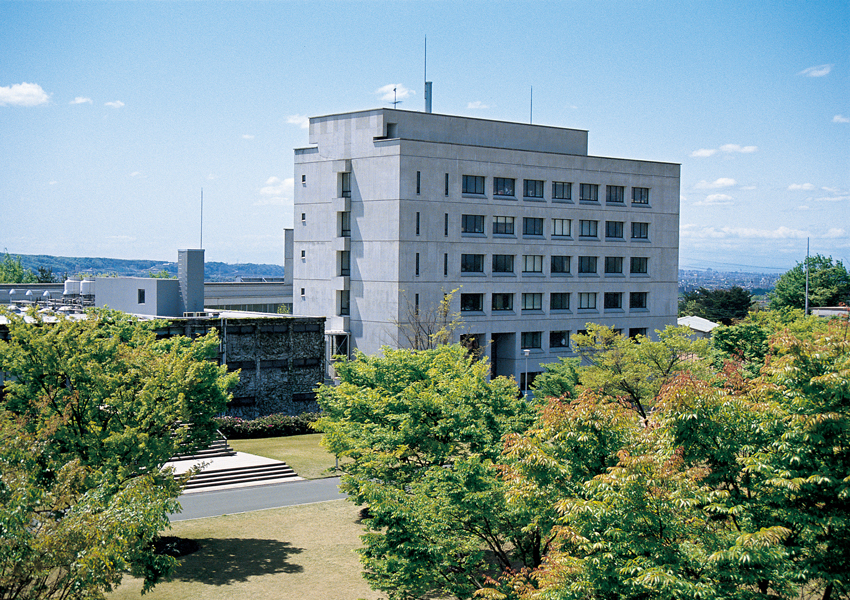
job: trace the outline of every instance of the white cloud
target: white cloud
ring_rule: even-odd
[[[806,205],[800,205],[802,206],[798,206],[796,210],[810,210],[810,206]]]
[[[73,100],[69,103],[73,105],[86,103],[91,104],[92,104],[92,99],[87,97],[78,96]]]
[[[299,125],[303,129],[309,129],[309,118],[308,116],[296,114],[287,117],[287,123],[290,124]]]
[[[250,140],[255,138],[255,136],[251,134],[244,134],[240,137],[242,137],[242,139]]]
[[[23,82],[6,87],[0,87],[0,106],[14,106],[31,107],[47,103],[49,99],[49,95],[37,84]]]
[[[709,157],[716,154],[717,150],[713,149],[699,149],[690,153],[690,157]]]
[[[53,186],[58,184],[58,182],[54,180],[52,180],[48,182],[48,186],[49,185]]]
[[[737,144],[725,144],[720,147],[720,150],[727,153],[731,153],[735,152],[740,153],[753,153],[757,151],[758,147],[753,145],[749,146],[741,146]]]
[[[850,118],[844,116],[840,114],[838,114],[833,117],[832,122],[835,123],[850,123]]]
[[[846,195],[835,195],[837,196],[819,197],[811,198],[807,199],[819,202],[837,202],[846,200],[850,199],[850,196]]]
[[[714,181],[710,182],[703,180],[697,182],[694,186],[695,189],[714,189],[730,187],[737,185],[736,179],[728,178],[719,178]]]
[[[826,187],[822,187],[821,189],[828,192],[835,194],[838,194],[842,191],[838,188]]]
[[[682,228],[681,233],[682,237],[698,239],[800,239],[808,237],[810,233],[782,226],[772,230],[750,228],[728,227],[705,227],[698,229],[694,227],[686,228]]]
[[[217,175],[212,173],[207,175],[207,180],[211,180],[210,181],[218,179],[220,177]]]
[[[693,205],[698,206],[719,206],[732,204],[734,199],[732,197],[725,194],[711,194],[705,198],[705,200],[697,202]]]
[[[815,186],[810,183],[804,183],[802,184],[793,184],[789,185],[788,190],[814,190]]]
[[[130,172],[130,177],[137,177],[141,175],[141,172],[139,171],[135,171],[131,173]]]
[[[830,228],[824,236],[824,237],[829,238],[844,238],[847,234],[845,230],[841,228]]]
[[[379,95],[381,100],[385,102],[391,102],[395,100],[402,100],[416,93],[412,90],[406,88],[403,84],[399,83],[400,84],[389,84],[375,90],[375,94]]]
[[[825,76],[830,73],[833,66],[831,63],[822,65],[810,67],[799,72],[798,75],[803,75],[809,77],[820,77]]]
[[[469,102],[467,106],[468,109],[486,109],[490,108],[490,106],[485,104],[480,101],[472,101],[474,102]]]
[[[105,103],[105,107],[106,106],[114,108],[120,108],[126,105],[121,101],[119,100],[115,101]]]
[[[294,178],[288,178],[283,180],[273,176],[266,181],[264,186],[259,191],[260,195],[265,196],[253,204],[255,206],[280,205],[286,204],[293,196]]]

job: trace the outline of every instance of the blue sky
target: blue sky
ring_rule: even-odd
[[[782,271],[801,261],[810,237],[812,250],[850,262],[850,6],[849,2],[600,1],[596,2],[179,2],[0,2],[0,249],[14,253],[175,260],[177,249],[199,245],[200,189],[204,190],[204,244],[208,261],[282,263],[282,229],[292,224],[293,148],[307,145],[306,117],[386,106],[385,88],[397,86],[404,109],[423,110],[423,37],[428,37],[428,79],[434,82],[434,112],[528,122],[530,86],[534,88],[534,123],[589,130],[589,152],[598,155],[682,163],[680,267],[723,270]]]

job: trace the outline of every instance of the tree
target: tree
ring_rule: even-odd
[[[699,372],[708,377],[703,359],[708,356],[709,344],[704,340],[691,340],[688,328],[670,326],[659,332],[657,341],[644,336],[628,338],[609,327],[588,323],[586,333],[573,336],[574,351],[581,357],[583,366],[579,372],[580,389],[596,390],[605,398],[619,402],[633,409],[645,420],[658,398],[664,386],[670,382],[681,372]]]
[[[807,258],[785,273],[778,279],[770,300],[770,309],[787,308],[805,309],[806,265],[809,271],[809,305],[814,307],[837,306],[841,303],[850,304],[850,274],[841,261],[818,254]]]
[[[153,541],[168,524],[168,515],[176,509],[180,486],[162,465],[181,448],[190,450],[207,444],[215,431],[214,416],[223,410],[236,376],[210,360],[217,355],[218,339],[212,334],[191,340],[184,337],[157,339],[156,330],[163,322],[142,322],[117,312],[93,311],[84,320],[46,319],[34,311],[25,318],[8,314],[9,341],[0,341],[0,370],[8,375],[0,402],[0,499],[0,598],[97,598],[119,581],[125,569],[145,579],[146,590],[172,569],[174,560],[153,554]]]
[[[460,288],[443,293],[443,297],[436,306],[421,307],[416,299],[412,300],[405,294],[404,315],[401,321],[391,321],[398,331],[398,342],[400,346],[405,346],[414,350],[425,350],[451,343],[455,332],[462,326],[462,320],[459,312],[452,312],[451,305],[453,298]]]
[[[697,316],[729,326],[733,320],[742,319],[748,315],[752,300],[752,294],[738,286],[732,288],[711,290],[701,287],[697,290],[684,293],[679,303],[679,316]]]
[[[545,518],[536,520],[527,506],[507,503],[498,467],[504,436],[525,430],[533,419],[530,406],[518,397],[516,383],[500,377],[489,381],[487,360],[477,361],[459,344],[424,351],[383,349],[384,357],[368,357],[359,352],[352,360],[335,363],[341,385],[319,387],[318,400],[324,415],[316,425],[325,435],[323,442],[332,453],[353,460],[342,464],[341,489],[347,492],[351,501],[366,507],[364,546],[359,552],[369,584],[396,599],[418,598],[430,594],[468,598],[490,578],[518,565],[537,567],[551,536]]]
[[[536,376],[531,386],[535,399],[542,400],[549,398],[573,398],[576,393],[576,388],[579,384],[579,359],[562,357],[555,363],[548,363],[541,365],[545,371]]]
[[[36,277],[30,270],[23,267],[20,256],[13,257],[6,252],[0,264],[0,283],[32,283],[36,282]]]

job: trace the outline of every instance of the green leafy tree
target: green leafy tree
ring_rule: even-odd
[[[317,397],[324,414],[317,427],[325,433],[324,445],[335,454],[353,460],[342,463],[341,487],[353,502],[366,507],[364,547],[359,550],[369,584],[396,599],[420,598],[431,595],[467,598],[507,568],[538,565],[551,538],[545,519],[535,520],[527,505],[507,502],[498,466],[505,436],[525,430],[532,420],[531,406],[519,398],[515,382],[504,378],[488,379],[488,363],[471,358],[466,349],[457,344],[424,351],[383,349],[384,357],[368,357],[362,354],[334,364],[341,381],[337,387],[321,386]]]
[[[729,326],[734,320],[743,319],[748,315],[752,300],[752,295],[741,287],[736,286],[731,288],[711,290],[701,287],[697,290],[684,293],[679,303],[679,316],[697,316]]]
[[[151,271],[148,276],[152,278],[167,279],[173,279],[177,277],[165,269],[163,269],[158,272]]]
[[[604,397],[621,403],[636,411],[643,420],[647,419],[650,410],[656,402],[664,386],[673,380],[681,372],[698,372],[708,378],[708,373],[704,360],[709,355],[709,342],[705,340],[691,340],[689,328],[669,326],[658,333],[657,341],[643,335],[632,338],[625,337],[609,327],[588,323],[586,333],[573,336],[573,350],[581,357],[583,366],[579,372],[580,389],[596,390]]]
[[[536,376],[531,386],[535,399],[542,400],[549,398],[571,398],[575,397],[577,387],[579,383],[579,359],[562,357],[555,363],[548,363],[541,365],[545,371]]]
[[[9,340],[0,342],[0,370],[8,375],[0,402],[0,470],[2,474],[0,520],[0,598],[97,598],[118,582],[126,569],[144,578],[146,590],[169,572],[175,561],[154,554],[152,544],[174,510],[180,490],[170,471],[162,472],[162,465],[181,448],[191,449],[207,444],[215,430],[214,416],[222,411],[236,377],[210,360],[216,356],[218,341],[214,334],[190,340],[183,337],[157,339],[156,329],[162,322],[141,322],[115,311],[93,311],[83,321],[58,318],[50,323],[33,311],[26,319],[8,314]]]
[[[36,276],[30,270],[23,267],[20,256],[14,257],[7,253],[5,253],[0,264],[0,283],[33,283],[37,281]]]
[[[805,309],[806,265],[809,271],[809,306],[816,307],[837,306],[841,303],[850,304],[850,274],[841,261],[818,254],[810,257],[782,275],[777,281],[775,288],[770,297],[770,308],[775,309],[786,307],[801,309]]]

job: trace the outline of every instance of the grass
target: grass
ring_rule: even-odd
[[[293,436],[238,440],[227,440],[235,450],[286,462],[293,468],[298,475],[306,479],[317,479],[337,475],[332,470],[335,465],[335,457],[320,445],[322,433]]]
[[[360,564],[354,549],[360,546],[359,508],[344,500],[177,522],[164,534],[197,540],[201,544],[198,551],[182,558],[173,580],[158,585],[144,596],[145,600],[183,600],[190,598],[241,600],[258,600],[266,598],[316,600],[377,600],[385,597],[369,588],[362,576]],[[110,600],[139,600],[142,581],[125,575],[124,581],[118,589],[106,596]]]

